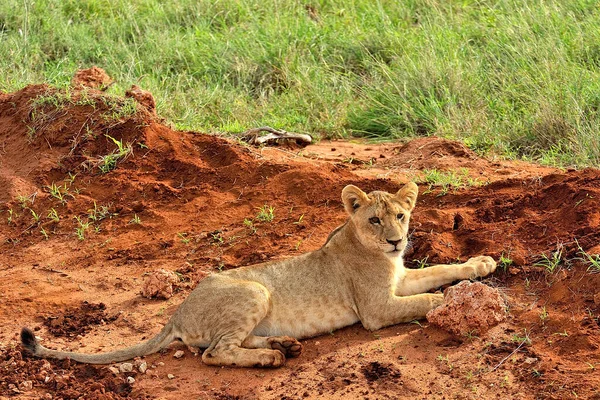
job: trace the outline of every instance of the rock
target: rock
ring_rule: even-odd
[[[129,384],[133,384],[135,382],[135,378],[134,378],[130,376],[128,378],[127,376],[127,381]]]
[[[104,90],[108,88],[113,82],[109,75],[101,68],[94,66],[92,68],[79,70],[76,72],[72,80],[72,85],[75,87],[80,87],[96,89],[100,90]]]
[[[172,374],[169,374],[167,375],[168,379],[173,379],[176,377]]]
[[[144,106],[147,110],[153,114],[157,113],[156,112],[156,104],[152,94],[148,91],[142,89],[136,85],[132,85],[130,89],[125,92],[125,96],[131,98],[135,99],[140,105]]]
[[[145,361],[143,362],[139,365],[138,369],[140,372],[141,373],[145,373],[147,369],[147,364]]]
[[[107,368],[115,375],[118,375],[120,372],[119,368],[117,368],[113,366]]]
[[[444,304],[428,312],[426,317],[429,322],[449,332],[459,335],[481,334],[506,319],[506,303],[498,290],[479,282],[462,281],[458,284],[447,288],[444,293]]]
[[[179,278],[174,272],[161,269],[152,273],[145,278],[142,289],[142,296],[148,298],[169,299],[173,294],[174,288],[179,282]]]
[[[32,389],[33,387],[33,382],[29,380],[28,380],[21,382],[19,385],[19,389],[23,391],[28,391]]]
[[[529,364],[533,364],[537,362],[538,360],[539,362],[538,358],[531,357],[527,357],[524,362],[524,363]]]
[[[184,351],[180,350],[179,350],[174,353],[174,357],[178,359],[183,357],[184,355]]]
[[[119,370],[122,372],[132,372],[133,370],[133,364],[131,363],[123,363],[119,366]]]

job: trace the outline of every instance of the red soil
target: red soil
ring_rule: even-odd
[[[594,370],[600,363],[597,292],[600,276],[586,271],[587,267],[578,257],[579,246],[590,253],[600,253],[600,172],[594,169],[561,171],[529,164],[482,159],[461,144],[437,138],[418,139],[406,144],[367,144],[324,141],[301,150],[255,149],[215,136],[170,130],[142,105],[134,116],[118,117],[104,93],[91,89],[74,89],[72,101],[57,105],[31,101],[55,90],[41,84],[0,96],[0,226],[0,397],[39,398],[49,393],[55,398],[268,398],[525,398],[600,398],[600,380]],[[423,168],[445,170],[460,170],[484,185],[462,187],[442,195],[441,189],[423,184],[412,220],[412,247],[406,255],[407,264],[453,262],[482,254],[513,259],[513,265],[500,269],[484,282],[500,288],[509,304],[509,319],[480,337],[451,335],[427,323],[398,325],[370,333],[358,325],[305,341],[305,353],[276,370],[214,368],[206,366],[188,350],[180,360],[171,356],[181,346],[147,357],[148,373],[113,374],[105,367],[21,358],[17,338],[21,326],[33,326],[50,347],[88,352],[105,351],[135,343],[156,333],[197,282],[209,272],[299,254],[322,246],[329,232],[345,220],[339,193],[350,182],[366,190],[396,191],[407,180],[421,177]],[[106,317],[73,335],[54,336],[44,323],[49,317],[67,319],[83,301],[106,304]],[[160,268],[178,272],[182,282],[170,300],[147,300],[140,295],[145,275]],[[100,157],[115,151],[113,137],[133,147],[133,154],[118,163],[115,171],[99,173]],[[559,247],[565,260],[553,274],[534,264],[545,254],[549,256]],[[257,221],[258,208],[266,204],[276,209],[272,222]],[[91,222],[81,241],[76,237],[77,219]],[[52,184],[62,187],[63,202],[50,194]],[[47,216],[56,209],[58,222]]]

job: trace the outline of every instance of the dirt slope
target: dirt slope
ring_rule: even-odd
[[[0,219],[0,396],[15,398],[216,398],[220,399],[343,398],[598,398],[600,388],[595,368],[600,365],[600,330],[598,318],[600,274],[588,273],[578,247],[592,254],[600,252],[600,171],[562,171],[527,164],[483,159],[459,143],[436,138],[425,138],[402,144],[368,144],[326,141],[303,149],[257,149],[213,136],[172,130],[143,107],[127,99],[112,97],[93,89],[75,89],[65,93],[41,84],[0,96]],[[209,368],[188,350],[180,360],[173,357],[177,344],[164,353],[146,357],[148,373],[112,373],[106,368],[25,358],[16,344],[20,326],[33,326],[51,347],[92,352],[126,346],[156,333],[199,279],[211,272],[298,254],[320,247],[331,230],[346,220],[340,200],[341,189],[350,182],[366,190],[396,190],[409,179],[423,180],[433,170],[455,172],[464,183],[455,189],[420,183],[421,193],[412,221],[412,246],[406,257],[409,266],[455,261],[482,254],[512,259],[512,264],[498,270],[486,283],[500,287],[510,305],[510,319],[481,337],[455,337],[425,323],[397,325],[371,334],[358,325],[305,341],[306,353],[277,370]],[[174,297],[165,301],[144,299],[140,295],[144,274],[160,268],[176,271],[182,280]],[[535,263],[559,250],[562,261],[553,274]],[[256,216],[262,206],[274,207],[273,221],[262,221]],[[117,142],[133,151],[119,153]]]

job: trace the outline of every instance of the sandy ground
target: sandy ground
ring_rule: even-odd
[[[471,399],[490,398],[535,399],[600,398],[600,328],[598,324],[600,274],[589,273],[578,248],[593,254],[600,252],[600,174],[599,170],[563,171],[524,163],[482,159],[459,143],[437,138],[423,138],[404,143],[323,142],[303,148],[255,148],[221,138],[190,132],[173,131],[141,106],[133,117],[114,116],[101,91],[76,89],[70,104],[34,106],[32,100],[55,89],[39,84],[11,94],[0,94],[0,271],[0,398],[107,399],[129,398],[268,399],[327,398],[394,399]],[[161,354],[144,357],[149,371],[113,374],[108,367],[32,359],[22,353],[17,340],[21,326],[32,326],[48,347],[93,352],[115,349],[155,335],[200,278],[221,270],[299,254],[321,247],[330,231],[346,220],[339,193],[349,183],[364,189],[394,191],[409,180],[419,180],[428,170],[455,171],[469,184],[447,190],[424,183],[411,222],[411,245],[405,258],[409,266],[464,261],[474,255],[511,258],[512,263],[483,281],[501,290],[509,306],[509,319],[481,336],[454,336],[422,321],[369,332],[357,325],[304,341],[305,353],[278,369],[207,368],[192,351],[175,344]],[[140,295],[145,275],[161,268],[177,272],[181,280],[172,299],[148,300]],[[103,175],[98,169],[99,159],[115,150],[115,144],[107,135],[132,145],[133,154],[119,162],[116,169]],[[562,261],[552,274],[536,262],[560,249]],[[274,206],[274,220],[263,223],[256,218],[260,206]],[[76,236],[77,219],[90,223],[82,241]],[[172,357],[180,349],[184,351],[182,359]]]

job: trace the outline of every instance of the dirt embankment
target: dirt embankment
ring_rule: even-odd
[[[593,372],[600,363],[597,289],[600,275],[588,272],[583,252],[600,253],[600,174],[599,170],[561,171],[527,164],[482,159],[459,143],[436,138],[423,138],[404,144],[373,145],[326,141],[303,149],[257,149],[214,136],[172,130],[132,98],[113,97],[95,89],[76,87],[67,93],[41,84],[0,96],[0,226],[0,321],[0,396],[23,398],[259,398],[557,398],[598,396],[598,379]],[[17,348],[16,334],[23,325],[33,326],[50,346],[94,352],[128,345],[156,333],[196,282],[210,272],[298,254],[320,247],[330,231],[345,220],[339,193],[349,183],[365,189],[394,191],[409,179],[424,179],[433,171],[451,171],[460,182],[457,187],[420,183],[421,194],[412,218],[411,248],[405,258],[413,268],[438,262],[451,263],[484,253],[506,262],[486,283],[499,287],[509,306],[509,319],[482,336],[453,336],[427,324],[405,324],[370,333],[357,326],[305,341],[305,354],[278,370],[248,370],[208,368],[188,350],[183,358],[173,358],[172,351],[147,357],[148,372],[112,372],[106,368],[28,359]],[[170,300],[147,300],[140,295],[146,275],[160,268],[176,272],[180,280]],[[83,323],[88,327],[63,333],[56,327]],[[85,300],[88,319],[74,318]],[[556,257],[556,269],[551,274],[548,267]]]

